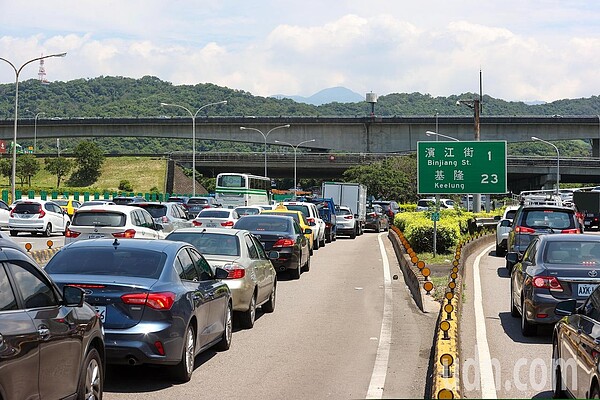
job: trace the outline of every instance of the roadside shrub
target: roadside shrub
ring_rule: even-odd
[[[433,221],[420,218],[415,220],[404,230],[404,234],[414,251],[418,253],[433,252]],[[458,225],[455,220],[447,218],[437,222],[437,226],[436,249],[438,253],[443,254],[449,253],[455,247],[459,240],[460,236],[460,231]]]
[[[133,187],[129,180],[120,180],[118,188],[120,190],[129,192],[133,191]]]

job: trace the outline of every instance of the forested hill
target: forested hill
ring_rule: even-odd
[[[19,82],[19,118],[33,118],[38,111],[46,113],[39,118],[66,117],[131,117],[188,116],[184,109],[161,107],[160,102],[180,104],[194,110],[206,104],[226,100],[228,105],[207,107],[198,115],[231,116],[315,116],[362,116],[371,114],[371,105],[365,102],[351,103],[332,103],[316,106],[296,102],[290,99],[280,99],[254,96],[250,93],[210,84],[184,85],[175,85],[151,76],[136,79],[109,76],[90,79],[79,79],[66,82],[52,82],[46,85],[34,79]],[[427,94],[415,93],[395,93],[379,97],[375,109],[375,114],[381,116],[415,116],[434,115],[436,111],[440,115],[470,115],[467,107],[456,107],[457,99],[473,99],[479,96],[473,93],[465,93],[447,97],[433,97]],[[510,102],[484,95],[482,115],[600,115],[600,96],[580,99],[567,99],[539,105],[529,105],[523,102]],[[172,140],[150,139],[139,139],[132,142],[119,140],[107,145],[113,153],[128,153],[149,150],[163,153],[187,148],[187,144]],[[0,118],[12,119],[14,114],[14,84],[0,84]],[[205,142],[200,146],[199,151],[221,150],[225,147],[230,149],[243,150],[252,145],[220,145]],[[38,141],[39,151],[50,151],[56,147],[54,143]],[[65,139],[64,147],[73,145]]]

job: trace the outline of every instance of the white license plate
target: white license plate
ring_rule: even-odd
[[[98,234],[91,234],[87,236],[89,237],[87,238],[91,239],[104,238],[104,235]]]
[[[207,223],[207,227],[217,227],[217,224],[213,223]]]
[[[105,321],[106,315],[106,307],[104,306],[95,306],[96,311],[99,315],[101,320],[104,324]]]
[[[591,221],[584,221],[585,226],[586,225],[590,225],[591,223]]]
[[[577,292],[578,296],[583,296],[587,297],[595,290],[598,285],[596,284],[578,284],[578,288]]]

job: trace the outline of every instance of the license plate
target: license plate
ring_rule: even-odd
[[[106,307],[104,306],[95,306],[96,311],[99,315],[101,320],[104,324],[105,321],[106,315]]]
[[[587,225],[591,225],[591,221],[584,221],[584,224]]]
[[[87,237],[90,239],[104,238],[104,235],[98,234],[91,234]]]
[[[213,223],[207,223],[207,227],[217,227],[217,224]]]
[[[577,292],[578,296],[582,296],[587,297],[595,290],[598,285],[596,284],[580,284],[579,283]]]

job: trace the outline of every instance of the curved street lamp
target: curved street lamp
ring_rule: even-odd
[[[289,128],[291,124],[285,124],[287,125],[283,125],[275,127],[269,130],[266,134],[264,133],[260,130],[256,128],[248,127],[243,127],[245,126],[240,127],[240,130],[252,130],[258,132],[263,136],[264,140],[264,176],[268,178],[267,171],[267,138],[269,134],[273,131],[277,129],[284,128]]]
[[[299,146],[303,144],[317,141],[314,139],[310,139],[312,140],[307,140],[300,142],[296,145],[294,145],[288,142],[283,141],[275,140],[275,143],[279,143],[291,146],[293,148],[294,152],[294,198],[296,197],[297,185],[297,151]]]
[[[451,136],[446,135],[431,131],[427,131],[425,132],[427,136],[432,136],[441,137],[454,141],[460,141],[460,140]]]
[[[37,134],[37,121],[39,116],[43,114],[45,115],[47,113],[43,112],[38,112],[37,114],[29,110],[25,110],[33,114],[35,114],[34,123],[34,143],[33,150],[35,154],[37,150],[36,142]]]
[[[11,191],[12,201],[15,202],[16,182],[16,156],[17,134],[18,106],[18,93],[19,75],[21,71],[24,67],[32,62],[48,58],[55,57],[65,57],[67,53],[66,52],[60,53],[43,56],[32,59],[22,64],[18,69],[14,64],[8,60],[4,58],[0,57],[0,60],[4,61],[10,65],[13,69],[15,73],[15,96],[14,119],[14,127],[12,167],[11,187]]]
[[[210,106],[223,104],[227,104],[227,100],[206,104],[197,109],[195,113],[192,113],[192,111],[186,107],[181,105],[161,102],[160,105],[164,107],[176,107],[184,109],[188,112],[192,119],[192,154],[193,152],[192,159],[193,189],[193,196],[197,195],[196,194],[196,155],[195,144],[196,140],[195,135],[196,128],[195,127],[195,121],[196,117],[201,110],[205,108]]]
[[[560,167],[560,155],[559,150],[556,145],[552,143],[534,136],[530,138],[535,141],[539,141],[547,144],[553,147],[555,150],[557,154],[557,170],[556,175],[557,173],[556,182],[556,194],[559,195],[559,188],[560,182],[559,184],[560,178],[559,179]]]

